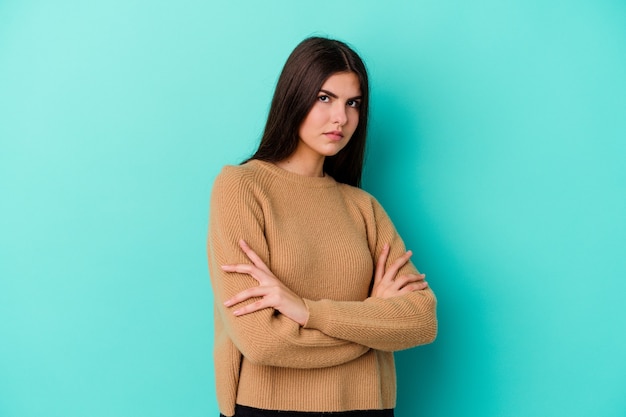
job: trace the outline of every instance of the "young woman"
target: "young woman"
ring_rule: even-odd
[[[359,188],[363,163],[368,113],[368,79],[363,62],[355,52],[340,41],[314,37],[302,41],[289,56],[277,84],[263,137],[256,153],[241,166],[226,166],[215,180],[211,201],[209,244],[209,266],[215,302],[215,366],[219,409],[224,416],[314,416],[332,412],[334,416],[393,416],[396,399],[395,370],[392,352],[433,341],[437,331],[435,296],[409,259],[410,255],[381,205],[370,195]]]

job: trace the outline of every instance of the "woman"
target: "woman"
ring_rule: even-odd
[[[437,330],[434,294],[409,260],[410,255],[382,207],[372,196],[358,188],[362,170],[368,114],[368,80],[363,61],[343,42],[315,37],[302,41],[289,56],[277,84],[263,137],[256,153],[242,165],[225,167],[216,179],[212,192],[209,244],[209,265],[215,301],[215,361],[219,409],[224,416],[313,416],[334,411],[335,415],[392,416],[396,401],[395,372],[392,352],[433,341]]]

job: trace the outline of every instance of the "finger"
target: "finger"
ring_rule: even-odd
[[[428,287],[428,283],[425,281],[418,281],[420,282],[415,282],[409,283],[399,288],[398,289],[399,292],[406,291],[410,292],[415,291],[422,290]]]
[[[411,292],[420,291],[425,289],[428,288],[428,283],[425,281],[419,281],[421,282],[413,283],[409,284],[405,286],[398,291],[398,295],[401,295],[406,294]]]
[[[222,265],[221,267],[224,271],[231,272],[235,272],[248,274],[253,275],[256,271],[260,270],[256,266],[248,264],[230,264],[226,265]]]
[[[395,278],[393,282],[394,285],[393,285],[396,289],[400,289],[409,284],[421,281],[423,281],[425,277],[425,275],[410,274],[406,274]]]
[[[266,272],[269,272],[269,269],[263,261],[242,238],[239,242],[240,246],[244,252],[247,256],[253,263],[255,265]]]
[[[378,261],[376,265],[375,278],[375,282],[379,282],[382,278],[384,276],[385,268],[389,252],[389,245],[385,244],[379,256]]]
[[[397,277],[396,277],[395,281],[402,281],[406,283],[413,282],[423,281],[427,275],[423,274],[404,274],[404,275]]]
[[[251,313],[271,307],[267,301],[263,297],[263,299],[247,305],[238,309],[232,312],[234,316],[240,316]]]
[[[397,260],[392,263],[385,273],[384,279],[390,280],[390,281],[394,279],[396,275],[400,268],[406,264],[412,255],[412,251],[408,250],[404,255],[400,256]]]
[[[253,287],[240,292],[235,295],[223,303],[226,307],[230,307],[234,305],[255,297],[262,297],[267,295],[268,291],[266,287],[258,286],[260,287]]]
[[[249,275],[262,285],[268,284],[272,282],[272,278],[266,273],[259,268],[253,265],[247,264],[236,264],[232,265],[222,265],[221,267],[224,271],[241,273]]]

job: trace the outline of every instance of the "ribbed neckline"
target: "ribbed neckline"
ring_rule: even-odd
[[[298,174],[291,172],[277,166],[272,163],[260,160],[250,160],[245,165],[255,166],[274,176],[293,182],[305,187],[326,188],[336,186],[337,182],[332,177],[327,174],[322,177],[311,177]]]

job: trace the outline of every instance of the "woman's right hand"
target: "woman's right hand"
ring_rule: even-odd
[[[260,284],[242,291],[223,303],[226,307],[230,307],[255,297],[261,298],[257,301],[237,309],[232,313],[236,316],[240,316],[258,311],[267,308],[273,308],[297,323],[304,326],[309,317],[309,312],[302,298],[285,286],[273,273],[256,253],[243,239],[239,241],[240,246],[252,264],[244,264],[222,265],[222,269],[228,272],[235,272],[248,274]]]
[[[407,274],[396,277],[400,268],[407,263],[412,255],[412,251],[408,251],[391,264],[386,270],[385,267],[390,249],[388,244],[385,244],[377,262],[373,287],[370,296],[384,299],[402,295],[411,292],[425,289],[429,286],[425,279],[425,274]]]

